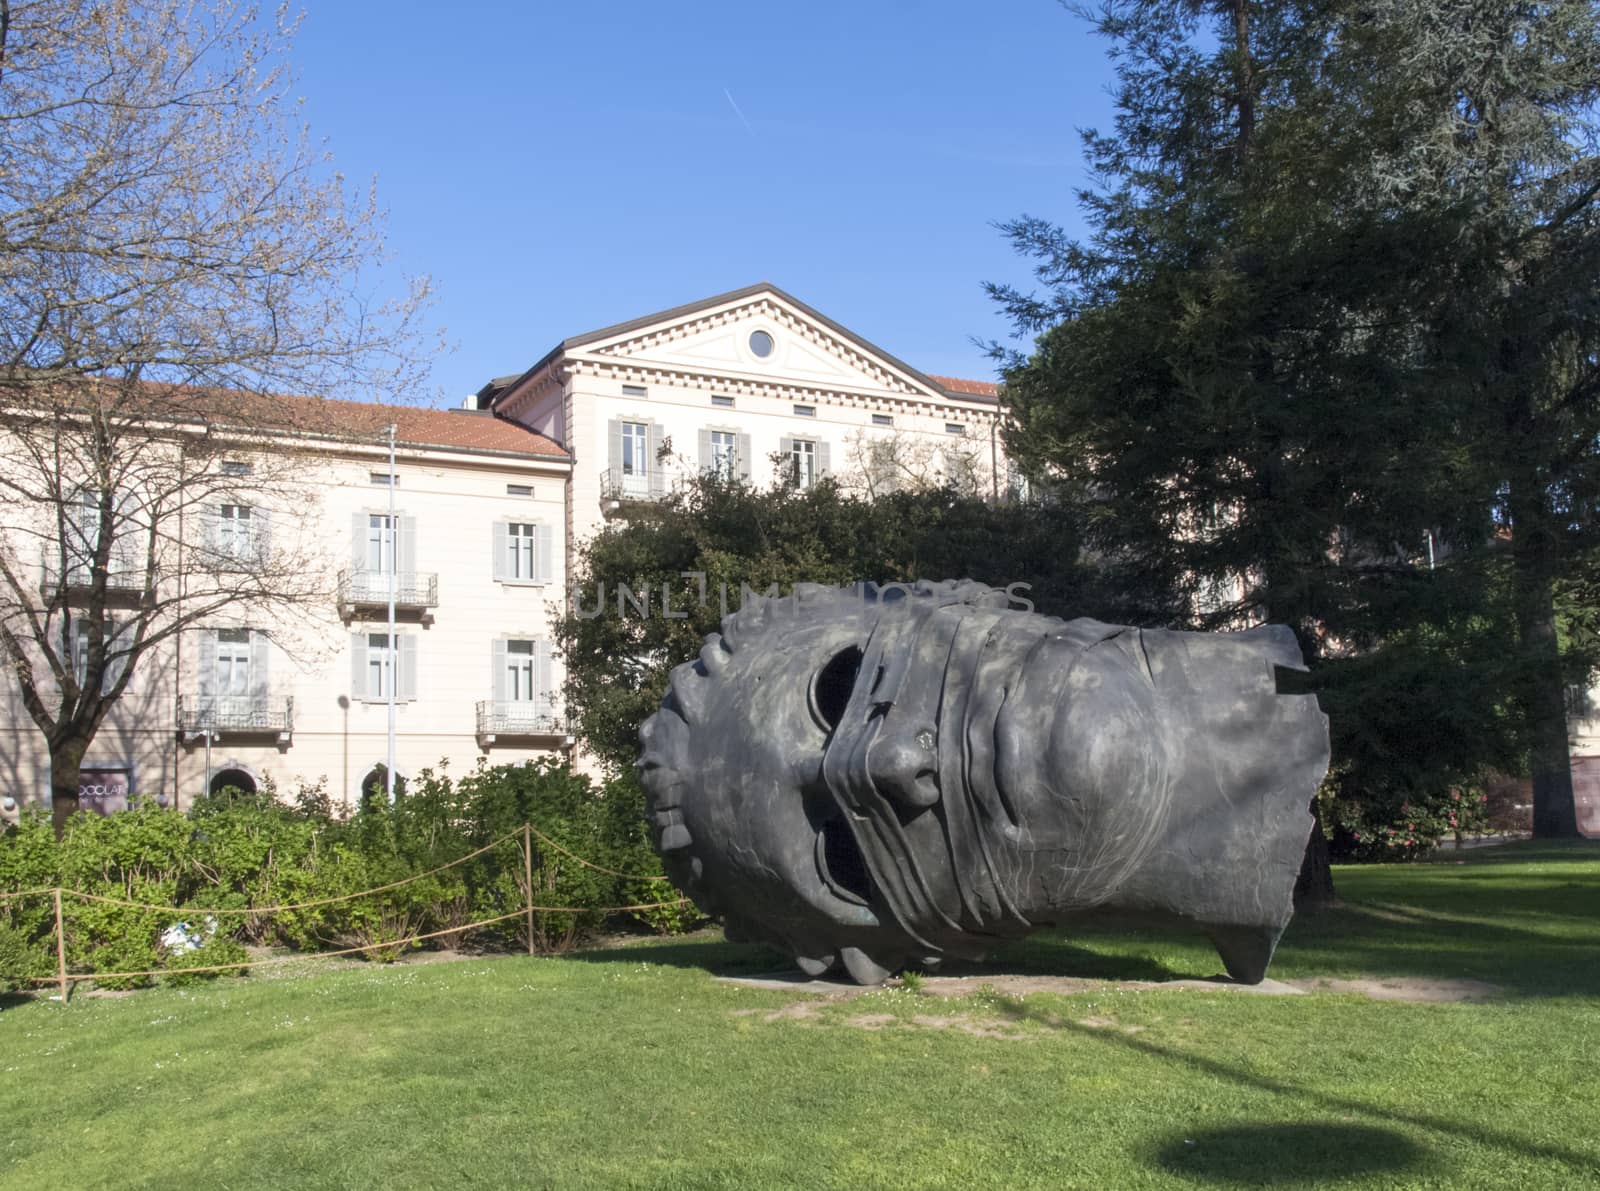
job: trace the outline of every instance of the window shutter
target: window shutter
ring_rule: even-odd
[[[368,642],[366,634],[357,632],[351,635],[352,668],[351,699],[362,700],[369,698],[368,681]]]
[[[128,667],[129,657],[125,651],[132,642],[132,628],[125,622],[107,621],[105,630],[104,647],[106,659],[102,683],[102,693],[108,692],[115,688]],[[130,680],[129,689],[134,685]]]
[[[352,562],[353,570],[358,573],[367,570],[368,559],[367,548],[368,514],[357,512],[352,515]]]
[[[266,701],[269,691],[268,674],[270,642],[267,632],[260,630],[252,630],[250,636],[250,695],[256,701]]]
[[[749,481],[751,477],[751,465],[752,455],[751,436],[747,433],[739,433],[737,441],[737,474],[742,481]]]
[[[622,470],[622,423],[620,419],[609,419],[608,424],[608,438],[609,450],[608,461],[611,481],[614,486],[620,486]]]
[[[700,468],[704,473],[712,470],[715,462],[713,457],[711,431],[702,427],[698,432],[698,457],[700,464]]]
[[[792,436],[787,436],[780,437],[780,448],[781,462],[779,476],[780,481],[786,483],[798,483],[798,471],[793,452],[795,440]]]
[[[207,707],[214,701],[217,645],[217,635],[214,629],[200,630],[198,642],[198,691],[202,707]]]
[[[553,551],[554,530],[552,526],[540,524],[535,527],[535,577],[537,581],[548,584],[554,582]]]
[[[417,524],[415,516],[399,515],[400,533],[397,556],[397,569],[401,574],[412,575],[416,572],[417,534]]]
[[[495,521],[492,527],[492,578],[497,581],[502,581],[509,577],[509,525],[504,521]]]
[[[818,441],[816,445],[817,474],[819,478],[828,475],[831,470],[830,444],[825,441]]]
[[[201,516],[202,546],[203,554],[216,555],[221,550],[221,532],[220,528],[221,514],[220,505],[207,505],[202,509]]]
[[[548,640],[541,639],[535,642],[535,693],[537,708],[537,714],[545,716],[553,714],[553,695],[551,673],[551,648]]]
[[[664,429],[660,424],[653,421],[648,424],[649,456],[646,463],[651,498],[658,498],[665,493],[665,463],[659,458],[664,442]]]
[[[508,655],[507,640],[500,638],[492,641],[492,674],[491,689],[493,693],[493,701],[497,704],[502,704],[508,701]]]
[[[65,617],[62,628],[64,648],[62,652],[66,667],[81,687],[86,670],[87,661],[81,642],[80,630],[81,618],[75,617]]]
[[[259,564],[265,565],[270,558],[272,521],[270,510],[255,505],[251,510],[254,555]]]
[[[417,697],[417,637],[410,635],[400,635],[398,656],[399,664],[397,698],[407,701],[414,701]]]

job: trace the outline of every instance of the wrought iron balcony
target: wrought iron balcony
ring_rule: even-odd
[[[347,618],[359,609],[387,608],[392,578],[394,585],[396,609],[410,612],[426,612],[438,606],[438,573],[409,572],[357,571],[340,571],[338,582],[338,597],[340,612]]]
[[[183,736],[275,736],[280,743],[288,743],[293,736],[293,698],[278,699],[262,696],[228,696],[186,697],[179,695],[176,707],[177,729]]]
[[[522,702],[486,700],[476,703],[478,740],[485,748],[501,737],[545,737],[566,735],[566,725],[555,714],[549,700],[528,701]]]
[[[145,571],[144,560],[134,549],[118,547],[112,551],[107,561],[105,589],[110,594],[123,596],[142,595],[145,591]],[[43,578],[42,589],[47,598],[63,587],[70,592],[82,592],[94,586],[94,571],[91,562],[87,560],[70,562],[64,574],[59,569],[55,560],[46,558],[43,564]]]
[[[602,512],[608,517],[620,515],[625,508],[647,504],[659,500],[678,486],[680,481],[668,476],[663,468],[658,465],[645,474],[625,474],[620,467],[609,468],[601,472],[600,477]]]

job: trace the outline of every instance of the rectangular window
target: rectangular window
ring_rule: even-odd
[[[370,483],[375,486],[390,487],[392,479],[393,486],[398,486],[400,478],[396,475],[392,477],[389,472],[371,472],[369,476]]]
[[[129,663],[126,651],[131,639],[122,635],[126,630],[115,621],[106,620],[102,630],[105,654],[100,687],[102,693],[109,693],[121,679]],[[74,617],[66,624],[64,642],[74,678],[81,691],[85,687],[88,675],[90,647],[88,619]]]
[[[816,413],[815,407],[810,405],[795,404],[792,407],[794,415],[802,417],[814,417]]]
[[[647,397],[647,387],[633,384],[624,384],[622,387],[622,392],[624,396],[638,397]]]
[[[506,484],[506,491],[508,495],[523,497],[531,497],[533,494],[533,489],[531,485],[514,484]]]
[[[532,580],[537,577],[535,569],[536,555],[536,526],[530,523],[512,523],[507,526],[508,557],[506,577],[515,580]]]
[[[712,395],[711,402],[714,407],[730,408],[734,407],[735,403],[734,397],[725,395]]]
[[[621,460],[622,484],[624,491],[631,495],[644,496],[648,494],[649,461],[648,456],[648,427],[647,423],[623,422],[621,426]]]
[[[791,450],[791,461],[793,478],[797,486],[803,489],[811,487],[815,483],[817,474],[816,460],[817,452],[815,442],[808,440],[794,440]]]
[[[958,423],[945,423],[945,429],[946,433],[960,435],[965,434],[965,425]]]
[[[390,574],[395,570],[396,550],[396,518],[386,514],[368,514],[366,549],[366,568],[369,573]]]
[[[250,683],[251,634],[249,629],[218,629],[217,633],[215,687],[215,695],[224,698],[249,696],[251,688]]]
[[[219,509],[217,547],[219,552],[234,559],[247,559],[253,552],[252,506],[235,504],[222,504]]]
[[[893,419],[891,415],[883,414],[873,414],[871,420],[873,425],[887,427],[893,425]]]
[[[736,477],[738,464],[737,443],[737,433],[730,431],[712,430],[710,434],[711,460],[711,471],[722,479],[731,481]]]
[[[507,668],[505,690],[509,701],[529,703],[536,701],[538,696],[535,686],[536,668],[536,658],[535,643],[531,640],[509,640],[506,644],[506,664]]]
[[[373,633],[368,635],[367,652],[367,677],[366,694],[369,699],[387,699],[393,690],[396,677],[396,650],[388,633]]]
[[[251,474],[252,468],[249,463],[241,461],[226,460],[221,463],[220,469],[222,474],[232,476],[239,476]]]

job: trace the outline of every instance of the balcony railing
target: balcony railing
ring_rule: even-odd
[[[486,747],[500,737],[566,736],[566,726],[546,700],[519,702],[486,700],[476,703],[477,735],[481,744]]]
[[[686,479],[680,474],[669,474],[665,467],[658,465],[645,474],[624,474],[620,467],[606,469],[600,473],[601,507],[606,516],[618,516],[626,508],[634,508],[660,500],[668,494],[682,488]]]
[[[394,582],[396,609],[408,611],[426,611],[438,606],[438,578],[436,573],[402,572],[392,575],[387,571],[340,571],[338,583],[338,598],[341,612],[348,614],[355,609],[386,608],[389,601],[391,578]]]
[[[145,572],[144,559],[133,549],[119,548],[113,550],[107,561],[106,592],[124,594],[142,594],[145,589]],[[70,591],[82,591],[94,586],[94,571],[89,561],[71,562],[63,575],[53,560],[46,559],[43,564],[43,590],[47,598],[63,586]]]
[[[178,696],[176,712],[178,732],[186,736],[273,735],[283,744],[291,740],[293,728],[293,697],[277,699],[261,696]]]

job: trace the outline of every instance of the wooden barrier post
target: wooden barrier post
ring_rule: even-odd
[[[527,905],[527,949],[530,956],[534,954],[534,921],[531,852],[531,824],[524,823],[524,859]]]
[[[53,891],[58,967],[58,980],[62,1004],[66,1003],[68,995],[61,888],[57,886]]]

